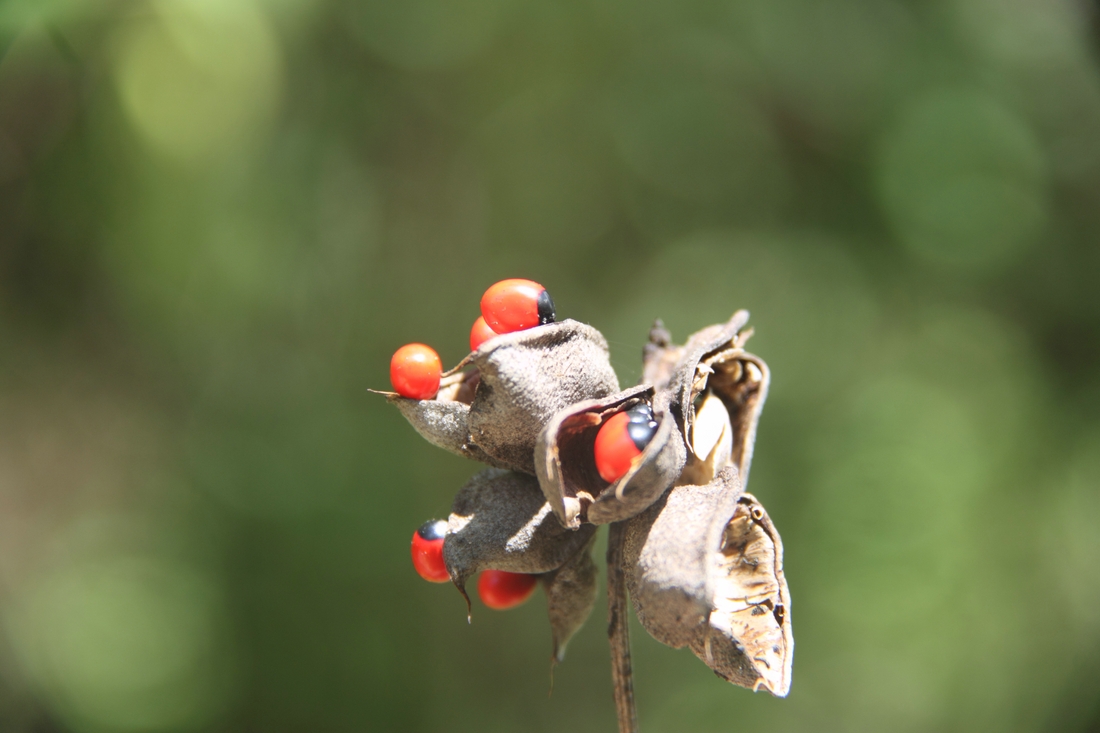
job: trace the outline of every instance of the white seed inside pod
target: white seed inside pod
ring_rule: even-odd
[[[732,452],[732,431],[729,413],[721,399],[709,391],[696,414],[693,429],[693,451],[700,460],[717,470],[729,462]]]

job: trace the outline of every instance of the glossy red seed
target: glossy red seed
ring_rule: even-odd
[[[431,347],[418,343],[403,346],[395,352],[391,360],[390,371],[391,382],[396,392],[404,397],[414,399],[429,399],[435,396],[439,388],[442,370],[442,364],[438,355]]]
[[[630,468],[632,460],[641,453],[628,431],[630,416],[629,412],[620,412],[609,419],[603,424],[597,434],[594,445],[594,456],[597,469],[601,477],[608,483],[612,483],[622,477]]]
[[[433,520],[424,524],[413,534],[411,546],[411,554],[414,567],[419,575],[427,581],[438,583],[447,582],[450,577],[443,559],[444,536],[446,532],[447,524],[444,520]]]
[[[497,610],[506,610],[517,606],[525,602],[533,594],[537,581],[537,576],[533,575],[496,570],[487,570],[481,573],[478,582],[478,594],[482,601],[487,607]]]
[[[470,345],[471,351],[476,351],[479,346],[485,341],[497,335],[499,335],[489,327],[483,316],[479,316],[472,326],[470,334]]]
[[[542,285],[530,280],[520,279],[507,279],[495,283],[484,294],[481,300],[481,309],[482,315],[487,324],[495,333],[502,334],[528,329],[540,325],[539,296],[546,291]]]

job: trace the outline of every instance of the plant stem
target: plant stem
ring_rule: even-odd
[[[629,632],[629,619],[622,559],[625,523],[617,522],[610,525],[607,554],[608,580],[608,630],[611,658],[613,693],[618,721],[619,733],[638,733],[637,720],[634,700]]]

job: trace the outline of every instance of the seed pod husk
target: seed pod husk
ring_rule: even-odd
[[[605,524],[626,519],[641,512],[666,491],[681,473],[685,460],[685,450],[678,427],[650,386],[641,385],[604,398],[583,401],[565,408],[553,416],[540,434],[535,449],[535,466],[541,488],[555,513],[566,527],[575,528],[584,523]],[[651,404],[659,425],[653,437],[626,474],[610,485],[599,476],[593,453],[593,446],[600,427],[610,417],[643,401]]]
[[[469,357],[480,373],[480,382],[475,393],[468,418],[469,440],[496,461],[531,474],[535,473],[533,454],[537,438],[544,425],[556,413],[569,405],[613,394],[619,390],[617,377],[609,362],[606,339],[596,329],[572,320],[559,322],[495,337],[484,344]]]
[[[564,660],[567,643],[583,625],[593,609],[597,594],[597,570],[591,556],[591,550],[595,537],[593,533],[586,545],[559,569],[545,574],[540,578],[546,593],[553,645],[552,661],[557,664]]]
[[[475,370],[463,372],[454,372],[443,378],[439,391],[434,398],[422,400],[406,398],[392,392],[381,392],[391,404],[395,405],[417,432],[429,442],[454,454],[500,468],[511,468],[487,455],[477,446],[469,442],[468,418],[472,401],[481,375]]]
[[[472,477],[455,497],[444,542],[443,558],[453,583],[466,595],[465,584],[469,577],[484,569],[494,569],[520,573],[541,574],[556,570],[577,554],[593,536],[595,528],[585,528],[581,531],[566,530],[555,517],[540,490],[536,478],[527,474],[497,469],[487,469]]]
[[[778,697],[785,697],[790,689],[794,646],[791,617],[791,603],[783,569],[783,548],[780,536],[763,507],[753,495],[745,493],[740,497],[735,513],[724,530],[723,545],[717,557],[713,604],[706,635],[691,641],[692,651],[718,675],[735,684],[757,690],[762,687]]]
[[[533,453],[536,437],[547,420],[562,407],[581,401],[618,392],[618,380],[609,362],[606,340],[595,328],[570,320],[490,338],[447,373],[435,398],[428,400],[407,399],[391,392],[382,392],[425,439],[449,452],[494,466],[534,474]]]
[[[664,644],[677,648],[686,646],[699,634],[710,613],[713,579],[708,568],[710,553],[720,548],[724,526],[733,515],[741,491],[735,468],[727,467],[715,480],[706,485],[677,486],[642,513],[628,522],[625,534],[623,555],[627,586],[639,619],[649,633]]]
[[[648,340],[643,349],[643,370],[641,383],[653,385],[656,390],[661,391],[667,388],[672,375],[683,356],[684,346],[672,344],[670,332],[666,329],[661,319],[656,319],[650,330]]]
[[[782,542],[762,506],[750,495],[742,493],[735,467],[727,466],[706,486],[690,485],[677,486],[647,510],[628,522],[624,542],[624,564],[628,588],[640,622],[655,639],[675,648],[687,646],[717,674],[735,684],[755,690],[762,687],[781,697],[789,691],[793,642],[791,631],[789,594],[782,568]]]
[[[742,486],[747,485],[758,420],[766,398],[771,373],[764,361],[744,351],[744,344],[751,335],[751,329],[741,332],[748,319],[748,311],[737,311],[727,323],[712,325],[692,335],[684,346],[679,360],[669,379],[670,409],[680,422],[688,454],[685,480],[700,483],[708,481],[722,465],[706,466],[708,455],[698,449],[696,431],[697,408],[712,396],[719,399],[729,416],[731,451],[722,464],[737,466]],[[658,364],[654,355],[650,363]],[[666,347],[665,351],[671,351],[676,347]]]

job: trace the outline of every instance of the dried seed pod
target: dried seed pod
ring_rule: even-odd
[[[499,463],[530,473],[535,474],[533,454],[536,440],[543,427],[559,410],[579,402],[607,396],[619,390],[617,377],[609,362],[606,340],[596,329],[571,319],[522,331],[500,335],[487,342],[469,357],[480,373],[480,381],[472,402],[468,419],[469,441]]]
[[[533,453],[535,441],[545,422],[557,411],[573,403],[618,392],[618,380],[609,362],[606,340],[595,328],[570,320],[493,337],[447,373],[434,400],[411,400],[389,392],[383,392],[422,436],[432,444],[459,455],[494,466],[534,474]],[[472,365],[475,369],[465,372],[459,371]]]
[[[560,568],[541,577],[546,592],[553,644],[553,663],[559,663],[563,661],[567,644],[588,618],[595,604],[597,593],[597,570],[591,556],[591,549],[595,538],[594,533],[585,546]]]
[[[790,618],[790,599],[782,568],[782,546],[778,533],[755,497],[742,493],[735,467],[727,466],[709,484],[677,486],[646,511],[628,522],[623,545],[627,585],[640,622],[655,639],[675,648],[689,646],[716,673],[731,682],[754,690],[762,687],[781,697],[789,691],[793,645]]]
[[[539,436],[535,449],[535,466],[540,485],[553,510],[566,527],[575,528],[584,523],[605,524],[626,519],[642,511],[665,492],[682,472],[686,456],[683,442],[675,421],[667,414],[652,387],[641,385],[607,397],[583,401],[565,408],[552,417]],[[610,485],[600,477],[593,455],[593,446],[601,424],[612,416],[643,401],[652,403],[659,425],[653,437],[627,473]]]
[[[670,379],[683,355],[684,347],[672,344],[670,332],[666,329],[661,319],[656,319],[650,330],[648,340],[643,349],[643,370],[641,382],[653,385],[656,390],[663,390],[667,388]]]
[[[640,621],[655,639],[675,648],[686,646],[703,628],[711,610],[712,577],[709,571],[710,556],[720,548],[725,525],[733,515],[741,492],[735,468],[727,467],[708,485],[677,486],[645,511],[628,522],[624,540],[623,560],[628,589]]]
[[[681,424],[688,453],[688,463],[682,483],[706,483],[725,465],[737,466],[742,486],[747,485],[757,424],[767,393],[770,377],[767,365],[759,358],[744,351],[744,344],[751,335],[751,330],[740,332],[748,321],[748,311],[737,311],[727,323],[710,326],[692,335],[684,346],[677,364],[669,378],[671,410]],[[721,437],[722,407],[729,418],[729,455],[725,456],[721,451],[725,439]],[[703,406],[709,407],[711,422],[698,427],[698,418]],[[665,355],[673,353],[674,347],[667,347],[661,356],[650,357],[655,370]],[[720,451],[717,455],[711,452],[717,447]]]
[[[466,372],[454,372],[443,378],[439,391],[433,399],[419,400],[406,398],[394,393],[382,392],[391,404],[395,405],[417,432],[429,442],[454,454],[501,468],[512,468],[488,456],[477,446],[469,443],[468,416],[480,377],[476,369]]]
[[[721,551],[715,557],[716,563],[712,568],[716,578],[707,635],[692,639],[691,650],[718,675],[735,684],[757,690],[762,687],[778,697],[785,697],[789,693],[794,647],[791,617],[791,603],[783,569],[783,550],[781,538],[763,507],[752,494],[742,494],[733,517],[725,527]]]
[[[562,527],[543,496],[534,477],[526,474],[496,469],[487,469],[472,477],[454,499],[443,550],[443,558],[453,582],[465,596],[465,584],[468,578],[483,569],[494,569],[520,573],[541,574],[556,570],[573,557],[593,536],[595,527],[573,532]]]

